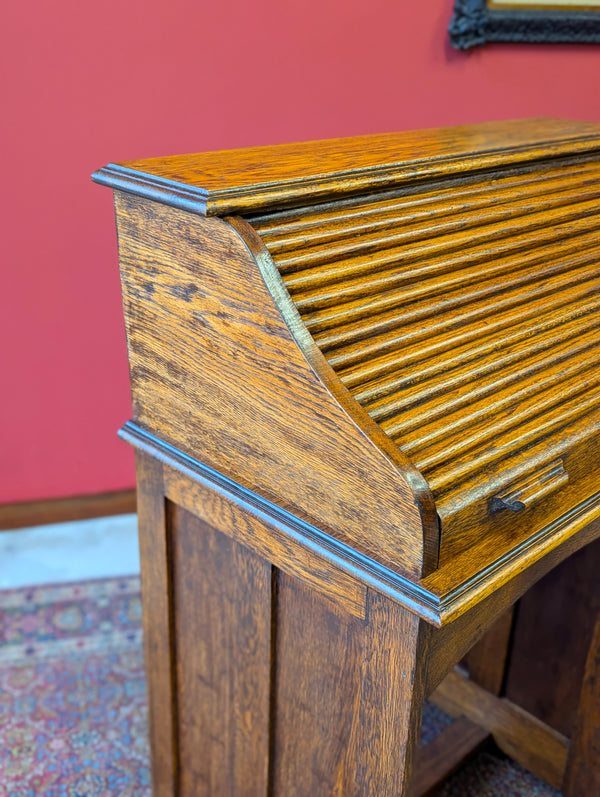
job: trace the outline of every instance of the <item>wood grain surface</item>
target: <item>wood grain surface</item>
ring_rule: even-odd
[[[346,611],[347,602],[333,591],[327,595],[277,568],[193,513],[162,497],[164,481],[161,462],[139,455],[143,582],[153,761],[153,793],[160,795],[298,795],[322,792],[347,796],[374,794],[392,797],[408,793],[412,761],[418,736],[430,626],[390,599],[369,590],[361,617]]]
[[[134,411],[140,425],[224,473],[294,509],[358,549],[406,574],[420,576],[427,551],[430,567],[437,558],[437,524],[425,534],[423,516],[430,525],[434,520],[428,506],[424,512],[410,484],[420,476],[405,458],[404,469],[385,455],[330,393],[300,351],[278,311],[253,258],[235,230],[223,220],[204,218],[124,194],[117,194],[116,204]],[[424,540],[431,542],[426,552]]]
[[[432,696],[432,701],[453,717],[464,716],[491,733],[500,748],[519,763],[557,789],[561,788],[566,767],[569,742],[567,738],[510,701],[494,696],[457,672],[449,675]]]
[[[93,177],[114,189],[135,418],[123,434],[139,448],[139,488],[153,756],[153,781],[156,794],[407,795],[423,699],[432,689],[445,708],[484,728],[471,730],[465,752],[491,733],[503,750],[555,786],[575,793],[596,765],[597,637],[584,667],[583,653],[596,612],[571,595],[569,616],[583,627],[568,661],[577,661],[584,687],[576,721],[571,699],[563,701],[575,732],[568,766],[568,736],[497,692],[526,684],[515,668],[532,620],[523,601],[513,631],[507,609],[544,575],[600,535],[599,213],[600,125],[556,120],[533,120],[111,164]],[[450,670],[496,621],[496,630],[470,654],[471,681]]]
[[[206,415],[201,460],[311,516],[318,507],[318,521],[367,554],[409,576],[428,574],[463,553],[486,569],[486,552],[502,557],[569,526],[596,494],[600,456],[600,420],[597,323],[600,311],[598,272],[598,126],[545,120],[368,138],[327,142],[137,162],[126,166],[191,191],[204,174],[206,191],[249,191],[301,181],[304,201],[291,208],[287,199],[238,219],[210,220],[117,192],[117,214],[137,418],[144,427],[194,455],[201,443],[189,422],[185,442],[168,419]],[[396,171],[399,183],[385,187],[374,181],[369,192],[339,196],[333,188],[353,163],[353,180],[377,169]],[[329,438],[333,423],[349,452],[343,462]],[[327,202],[311,189],[320,178],[332,182]],[[418,169],[426,162],[433,171],[410,181],[408,163]],[[389,475],[399,483],[393,501],[387,500]],[[228,319],[212,312],[214,302],[231,309]],[[227,391],[220,372],[224,367],[236,389]],[[446,167],[462,157],[464,168],[460,174]],[[155,332],[172,333],[164,349]],[[287,403],[288,423],[282,400],[293,393],[295,401]],[[156,370],[161,357],[163,370],[161,389]],[[361,484],[364,492],[360,507],[355,499]],[[376,503],[381,526],[374,532]],[[287,473],[282,491],[274,486]],[[330,483],[327,500],[319,489]]]
[[[354,574],[336,566],[334,562],[294,540],[292,530],[276,522],[274,518],[270,522],[258,511],[252,512],[250,507],[238,504],[215,489],[187,478],[177,468],[164,466],[165,494],[172,503],[192,512],[205,523],[255,552],[289,575],[293,576],[336,603],[347,612],[361,619],[365,618],[367,587]]]
[[[179,761],[177,751],[178,718],[176,712],[176,687],[174,682],[175,640],[173,635],[171,553],[162,475],[162,464],[137,450],[136,463],[138,516],[143,612],[144,643],[148,700],[151,755],[152,787],[154,797],[172,797],[179,790]]]
[[[122,436],[142,452],[164,463],[164,489],[167,497],[201,516],[212,525],[321,591],[335,596],[353,614],[363,617],[365,588],[370,586],[436,626],[445,628],[442,646],[448,653],[440,666],[451,666],[465,654],[483,632],[534,583],[563,560],[600,535],[600,514],[596,510],[576,512],[562,528],[552,530],[527,545],[511,549],[507,541],[496,551],[481,541],[471,553],[462,553],[456,560],[421,580],[415,581],[379,564],[283,508],[222,475],[130,422],[122,429]],[[457,622],[462,630],[453,631],[451,625]]]
[[[110,165],[94,174],[95,181],[202,213],[222,215],[302,203],[308,194],[316,200],[370,191],[426,178],[448,176],[492,168],[499,163],[518,164],[553,157],[558,153],[574,154],[600,148],[600,127],[596,124],[553,119],[532,119],[487,124],[298,143],[207,153],[168,156]]]
[[[290,795],[324,794],[345,797],[373,795],[396,797],[409,793],[409,775],[417,741],[422,703],[423,668],[429,631],[423,623],[392,602],[374,593],[370,593],[366,620],[362,623],[340,611],[288,577],[281,576],[278,582],[275,693],[273,794]]]
[[[179,764],[179,794],[200,797],[255,795],[267,795],[271,663],[271,611],[272,569],[270,564],[176,505],[168,503],[173,587],[172,599],[174,671],[176,692],[177,756]]]
[[[351,394],[424,475],[434,495],[442,525],[441,562],[490,533],[513,535],[520,527],[525,535],[592,493],[598,476],[600,413],[597,328],[600,315],[598,158],[592,155],[543,160],[520,170],[513,168],[340,201],[248,217],[274,262],[307,330]]]

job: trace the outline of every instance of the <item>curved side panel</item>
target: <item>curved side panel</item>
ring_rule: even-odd
[[[362,553],[406,576],[418,578],[433,556],[425,553],[422,506],[427,505],[410,469],[379,448],[379,440],[363,427],[363,416],[356,420],[308,362],[278,310],[254,258],[236,230],[224,220],[204,217],[117,191],[115,199],[135,419],[140,425],[172,445],[303,517]]]
[[[324,385],[332,398],[336,400],[342,411],[350,418],[357,428],[357,433],[366,436],[407,482],[415,498],[420,514],[424,532],[424,551],[423,574],[431,572],[438,565],[439,530],[435,504],[430,488],[422,475],[399,447],[395,445],[354,398],[335,373],[307,330],[271,256],[260,237],[249,223],[238,217],[227,217],[227,221],[236,229],[249,248],[260,270],[271,295],[293,337],[319,381]]]

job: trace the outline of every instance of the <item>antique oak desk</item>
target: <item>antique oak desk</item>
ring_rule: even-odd
[[[467,711],[507,750],[570,795],[598,786],[586,747],[595,720],[583,715],[572,743],[523,710],[486,692],[453,668],[483,633],[539,578],[600,534],[600,325],[600,125],[532,120],[143,160],[105,167],[93,177],[114,189],[134,413],[122,433],[137,449],[140,537],[155,795],[388,796],[408,794],[423,699],[435,690],[446,708],[463,695]],[[589,677],[589,701],[597,706],[598,691]]]

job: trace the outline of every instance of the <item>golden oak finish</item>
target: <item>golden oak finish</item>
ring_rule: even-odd
[[[510,701],[496,697],[454,671],[433,694],[431,700],[452,716],[464,716],[490,732],[502,750],[557,789],[561,788],[567,763],[568,739]]]
[[[116,165],[111,164],[94,176],[97,181],[153,198],[166,190],[171,192],[174,204],[178,206],[193,206],[194,212],[220,215],[252,211],[261,208],[303,203],[309,193],[313,200],[367,192],[423,178],[451,176],[492,168],[498,164],[520,164],[556,156],[557,152],[574,155],[600,146],[600,133],[597,124],[550,119],[534,119],[488,124],[279,145],[274,147],[259,147],[228,151],[153,158]]]
[[[268,772],[271,615],[272,568],[268,563],[180,508],[169,504],[170,545],[172,552],[173,628],[177,693],[177,749],[180,763],[179,787],[180,793],[208,797],[219,794],[261,794],[266,792]]]
[[[176,699],[172,605],[171,558],[165,501],[162,489],[162,468],[159,462],[137,451],[136,458],[137,494],[143,612],[144,640],[147,688],[149,705],[149,721],[152,752],[152,775],[153,791],[160,797],[178,794],[178,769]]]
[[[165,495],[172,504],[200,516],[204,522],[269,561],[279,569],[309,585],[323,596],[335,595],[336,604],[352,615],[364,620],[365,614],[367,587],[332,562],[315,552],[311,552],[294,540],[277,523],[271,523],[229,500],[210,487],[185,477],[176,467],[164,465],[163,472]]]
[[[467,735],[455,752],[432,748],[430,778],[423,752],[416,787],[426,789],[492,733],[504,749],[557,786],[565,773],[568,739],[539,719],[477,685],[476,680],[498,694],[505,680],[512,605],[543,575],[600,535],[600,342],[599,331],[600,125],[556,120],[531,120],[136,161],[102,168],[93,178],[114,188],[134,415],[121,434],[139,449],[140,526],[153,759],[153,788],[158,797],[209,795],[353,795],[397,797],[411,793],[411,772],[423,698],[432,691],[484,731],[461,719]],[[568,768],[570,782],[585,782],[596,763],[589,740],[589,717],[584,710]],[[470,657],[471,681],[450,671],[502,615],[501,626]],[[584,694],[594,695],[591,653]]]
[[[423,696],[422,688],[424,656],[430,629],[403,608],[375,593],[368,593],[366,621],[361,622],[340,611],[288,577],[279,578],[276,620],[277,642],[274,706],[273,794],[298,795],[314,794],[354,796],[363,795],[402,795],[408,790],[407,777],[417,742]]]
[[[340,538],[409,575],[420,575],[425,557],[422,513],[430,526],[429,560],[436,559],[437,535],[425,481],[397,449],[393,461],[373,443],[315,373],[298,350],[242,240],[231,226],[219,219],[207,219],[118,192],[116,202],[134,409],[138,423],[189,454],[201,452],[201,460],[256,490],[277,495],[279,500],[329,529]],[[223,272],[214,266],[226,252],[227,271]],[[338,448],[333,430],[344,435],[344,451]],[[361,408],[350,405],[355,417]]]
[[[599,234],[600,167],[595,156],[559,159],[504,177],[501,171],[456,182],[427,184],[363,198],[266,214],[248,219],[262,238],[308,331],[351,394],[422,472],[432,490],[442,525],[441,561],[445,561],[487,533],[506,536],[522,523],[528,535],[542,517],[543,523],[591,493],[590,485],[597,480],[600,373],[593,366],[600,353],[597,329],[600,316]]]

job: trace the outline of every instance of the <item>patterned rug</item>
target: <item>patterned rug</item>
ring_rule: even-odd
[[[0,592],[0,797],[150,797],[146,696],[143,665],[140,592],[139,579],[134,577],[4,591]],[[508,759],[484,751],[466,765],[438,790],[438,797],[557,797],[557,792]],[[433,705],[425,706],[422,740],[426,744],[453,721]]]
[[[149,755],[142,643],[140,588],[138,578],[125,578],[0,592],[0,615],[2,627],[0,654],[0,797],[150,797]]]

